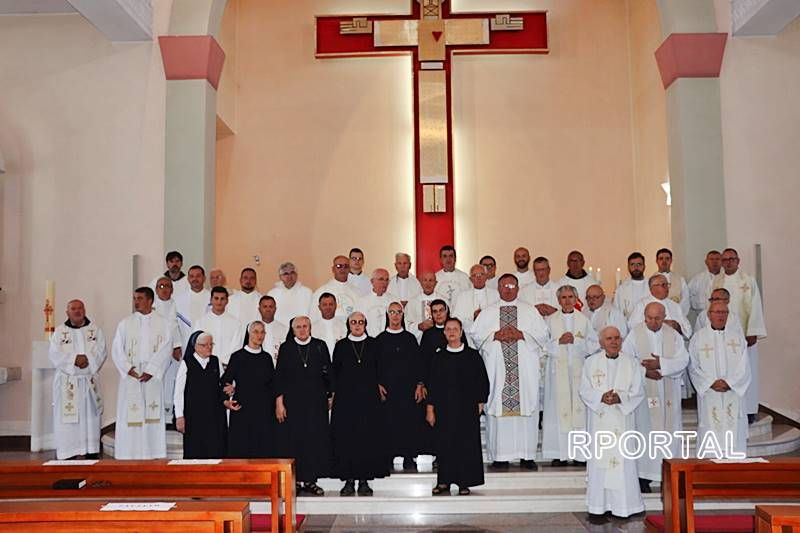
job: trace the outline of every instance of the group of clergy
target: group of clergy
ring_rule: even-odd
[[[535,470],[542,412],[542,457],[555,466],[569,465],[568,436],[574,430],[681,431],[681,399],[695,389],[698,394],[699,433],[736,434],[735,451],[746,450],[747,416],[757,412],[757,340],[766,336],[759,290],[753,278],[740,270],[737,250],[710,251],[705,270],[687,282],[671,270],[672,254],[667,248],[657,251],[658,273],[646,278],[644,255],[633,252],[628,258],[629,278],[617,287],[612,301],[586,270],[581,252],[569,252],[565,276],[552,282],[547,258],[533,259],[525,247],[514,251],[515,273],[496,276],[496,259],[486,255],[466,273],[456,269],[456,249],[447,245],[440,250],[441,270],[413,276],[409,254],[395,254],[395,276],[380,267],[366,275],[362,249],[333,258],[331,279],[313,292],[299,281],[296,265],[286,261],[278,268],[279,282],[265,295],[258,293],[255,269],[241,270],[239,291],[226,288],[224,275],[218,268],[210,272],[212,290],[205,288],[205,270],[197,264],[182,273],[183,257],[176,251],[166,255],[167,272],[134,292],[135,313],[119,322],[111,353],[120,374],[114,455],[125,460],[166,456],[165,424],[173,422],[183,434],[185,457],[295,457],[302,491],[320,496],[319,477],[337,476],[345,482],[340,494],[371,495],[368,480],[388,475],[395,456],[409,469],[420,454],[436,455],[438,478],[432,494],[448,494],[453,483],[462,495],[483,482],[479,415],[486,414],[486,449],[494,470],[518,459],[523,468]],[[53,386],[58,458],[98,454],[101,404],[96,377],[106,355],[103,332],[87,318],[82,301],[74,300],[67,305],[67,320],[51,337],[51,359],[58,372]],[[641,491],[649,491],[649,480],[660,481],[660,458],[628,462],[613,455],[589,460],[589,513],[627,516],[643,511]]]

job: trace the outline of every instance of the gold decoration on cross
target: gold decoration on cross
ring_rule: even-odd
[[[747,293],[750,289],[750,287],[745,281],[739,288],[743,293]]]
[[[710,357],[710,353],[714,351],[714,348],[706,344],[699,351],[703,353],[704,357]]]
[[[490,27],[492,31],[520,31],[524,29],[524,19],[521,17],[513,17],[509,14],[498,14],[490,22]]]
[[[421,6],[422,10],[422,18],[425,19],[440,19],[442,14],[442,4],[444,0],[418,0]]]
[[[598,369],[593,373],[592,378],[595,382],[596,386],[598,386],[599,387],[606,376],[606,373],[604,372],[599,369]]]
[[[155,411],[158,409],[159,405],[154,401],[152,401],[151,404],[148,405],[149,409]]]
[[[727,344],[733,351],[738,351],[739,347],[740,349],[741,344],[737,342],[736,341],[735,339],[731,339]]]
[[[65,410],[69,412],[73,412],[75,410],[75,406],[70,402],[69,402],[65,404]]]
[[[373,34],[373,22],[366,17],[354,17],[352,20],[340,22],[340,34],[346,34],[350,35],[361,34]]]
[[[617,467],[620,463],[616,457],[617,456],[612,456],[609,461],[609,465],[612,469]]]

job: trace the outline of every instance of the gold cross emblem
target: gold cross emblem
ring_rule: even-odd
[[[154,411],[158,409],[158,404],[154,401],[149,404],[148,406],[149,408]]]
[[[598,369],[593,373],[592,377],[595,382],[596,386],[600,386],[606,375],[606,373]]]
[[[726,344],[734,351],[738,351],[738,350],[741,345],[733,339],[732,339]]]
[[[705,346],[698,351],[703,352],[704,357],[709,357],[710,355],[709,354],[714,351],[714,348],[706,344]]]

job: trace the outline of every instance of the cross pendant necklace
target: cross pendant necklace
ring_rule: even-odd
[[[298,351],[304,368],[307,368],[308,366],[309,351],[310,347],[308,346],[298,346]]]
[[[362,361],[363,354],[365,347],[365,343],[362,343],[360,351],[356,348],[356,343],[352,341],[351,340],[351,345],[356,356],[357,362],[360,365]]]

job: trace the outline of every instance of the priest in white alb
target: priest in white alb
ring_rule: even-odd
[[[479,313],[469,333],[483,357],[490,383],[489,399],[484,408],[486,415],[486,445],[488,457],[493,463],[493,468],[508,468],[508,461],[519,460],[522,468],[530,470],[538,469],[535,460],[538,446],[539,398],[539,360],[548,337],[547,328],[541,316],[532,307],[517,299],[519,289],[516,277],[505,273],[498,281],[500,301]]]
[[[597,334],[588,319],[576,308],[577,290],[569,284],[558,288],[557,294],[561,309],[547,318],[550,336],[547,348],[547,360],[545,373],[544,408],[542,431],[542,455],[544,459],[551,459],[552,466],[565,466],[568,462],[568,433],[573,430],[584,430],[586,426],[586,416],[585,407],[579,396],[582,369],[585,358],[599,349]]]
[[[593,285],[587,288],[586,297],[586,305],[582,311],[589,320],[597,333],[607,326],[614,326],[619,330],[624,340],[628,333],[628,329],[626,320],[623,314],[613,303],[606,301],[606,297],[602,287],[599,285]]]
[[[410,273],[411,265],[411,258],[409,254],[400,252],[395,254],[395,264],[396,274],[390,278],[387,291],[393,301],[398,301],[404,306],[411,300],[422,293],[422,288],[420,283],[414,275]]]
[[[176,303],[176,308],[179,318],[182,322],[188,322],[188,327],[190,331],[194,328],[194,323],[204,316],[208,309],[210,304],[210,290],[205,287],[205,271],[201,265],[194,265],[189,268],[187,275],[189,286],[189,290],[179,294],[173,293],[173,298]]]
[[[444,298],[449,308],[452,309],[457,294],[470,288],[471,284],[468,275],[464,272],[456,268],[456,252],[454,247],[450,245],[441,246],[440,253],[440,261],[442,268],[436,272],[438,291]]]
[[[690,297],[690,306],[697,314],[698,318],[702,315],[704,315],[709,303],[714,278],[720,273],[722,264],[721,261],[721,253],[717,250],[711,250],[706,254],[705,263],[705,269],[697,274],[689,281],[688,285]]]
[[[213,352],[224,366],[228,364],[231,354],[241,349],[243,345],[244,329],[241,323],[227,311],[228,299],[228,291],[223,287],[214,287],[211,291],[211,308],[196,324],[193,331],[202,331],[210,333],[213,337],[215,344]]]
[[[436,275],[431,272],[423,272],[420,277],[420,281],[422,289],[422,293],[411,299],[405,306],[405,316],[407,329],[416,336],[420,342],[423,332],[433,326],[433,323],[430,306],[432,301],[439,299],[446,300],[445,296],[437,290],[438,286]]]
[[[267,294],[275,299],[277,310],[275,317],[280,323],[287,325],[296,316],[308,316],[312,305],[312,291],[298,280],[298,272],[296,266],[291,262],[285,262],[280,265],[278,270],[279,280]]]
[[[657,251],[656,258],[658,269],[658,273],[664,275],[670,284],[669,291],[669,298],[680,306],[684,315],[688,316],[690,309],[690,294],[687,282],[682,276],[676,273],[672,272],[671,267],[673,259],[671,250],[667,248],[662,248]]]
[[[240,280],[240,290],[235,292],[229,296],[229,301],[226,308],[227,312],[244,325],[259,319],[258,307],[262,294],[256,290],[257,284],[257,276],[254,268],[246,267],[241,271]]]
[[[523,247],[519,247],[514,252],[513,258],[516,268],[514,274],[518,279],[520,290],[534,282],[534,275],[529,267],[531,258],[529,250]]]
[[[499,295],[497,290],[493,291],[486,287],[486,275],[485,268],[479,264],[473,266],[470,270],[470,280],[472,284],[471,288],[458,294],[456,298],[454,308],[450,315],[460,319],[463,325],[463,329],[467,334],[468,345],[473,348],[477,348],[476,344],[469,333],[474,322],[480,313],[498,301]]]
[[[99,392],[98,373],[106,358],[106,342],[102,330],[86,317],[84,303],[80,300],[70,300],[66,307],[67,320],[55,328],[50,340],[49,359],[56,371],[53,383],[53,417],[57,460],[64,460],[84,456],[88,459],[99,458],[101,416],[103,412],[103,403]]]
[[[311,324],[311,336],[324,341],[328,348],[328,353],[331,358],[337,342],[347,336],[347,326],[344,318],[336,315],[337,305],[335,296],[330,293],[324,293],[319,297],[318,310],[319,318],[315,319]]]
[[[624,281],[618,286],[614,295],[613,301],[617,308],[621,310],[628,321],[631,314],[639,301],[646,297],[650,294],[648,282],[644,275],[646,266],[644,256],[639,252],[633,252],[628,257],[627,266],[630,277]]]
[[[262,345],[262,349],[270,354],[273,358],[273,364],[276,365],[279,347],[287,338],[288,332],[288,326],[280,322],[276,319],[277,307],[277,301],[272,297],[267,295],[260,298],[259,305],[260,320],[264,324],[265,332],[265,336]],[[245,326],[245,334],[246,334],[248,326]]]
[[[645,395],[645,399],[636,410],[636,429],[646,437],[653,431],[666,431],[672,433],[682,430],[681,389],[681,380],[684,370],[688,367],[689,356],[682,338],[673,328],[664,325],[666,311],[662,304],[654,302],[645,306],[645,322],[636,326],[629,334],[621,347],[623,352],[636,358],[642,368]],[[648,453],[637,460],[637,464],[642,492],[650,493],[650,481],[661,482],[661,465],[665,455],[656,449],[656,456],[651,459]],[[674,458],[680,457],[680,440],[673,438],[670,449]]]
[[[498,280],[496,270],[496,261],[494,257],[490,255],[486,255],[481,258],[479,262],[484,268],[486,272],[486,285],[490,290],[497,291],[498,289]]]
[[[348,284],[350,284],[354,292],[360,297],[367,295],[371,288],[370,281],[368,275],[364,272],[365,260],[363,251],[359,248],[352,248],[349,253],[349,265]]]
[[[359,299],[356,304],[356,309],[365,315],[367,322],[367,334],[372,337],[376,337],[386,329],[386,313],[389,305],[393,300],[386,291],[389,283],[389,273],[386,269],[380,268],[374,270],[370,277],[370,281],[371,287],[369,293]]]
[[[641,367],[635,358],[621,350],[622,339],[619,331],[611,325],[600,331],[600,345],[602,350],[589,357],[583,367],[579,393],[587,408],[589,434],[596,435],[598,431],[611,432],[619,438],[624,432],[635,430],[635,411],[644,398]],[[639,487],[636,464],[633,459],[623,457],[619,445],[601,452],[600,456],[590,458],[587,467],[587,505],[591,523],[606,521],[604,514],[610,511],[614,517],[625,518],[644,511],[644,504]]]
[[[153,309],[173,329],[171,334],[173,345],[172,356],[169,361],[163,378],[164,394],[164,407],[166,421],[171,422],[173,415],[173,401],[176,378],[182,356],[183,348],[188,338],[190,331],[188,322],[181,321],[178,317],[176,302],[172,297],[173,291],[172,281],[167,277],[161,277],[156,281],[155,297]]]
[[[576,307],[580,310],[585,304],[585,294],[586,290],[589,286],[599,283],[596,279],[584,269],[585,261],[583,254],[580,251],[574,250],[568,254],[567,261],[568,270],[558,283],[559,287],[567,285],[574,287],[578,296],[578,300]]]
[[[727,327],[729,311],[727,306],[720,302],[712,302],[708,309],[709,325],[695,333],[689,345],[690,362],[689,371],[693,385],[697,392],[698,410],[698,440],[702,441],[707,433],[713,433],[719,446],[724,448],[727,441],[733,443],[733,452],[746,453],[748,429],[747,412],[745,401],[745,395],[751,380],[751,375],[745,338],[739,330]]]
[[[654,302],[658,302],[662,304],[666,311],[666,316],[665,323],[671,326],[686,339],[690,338],[692,334],[692,330],[691,325],[679,304],[669,298],[670,283],[663,274],[655,274],[649,278],[648,283],[650,294],[638,302],[629,317],[628,322],[629,329],[633,329],[637,325],[644,322],[644,309],[647,304]]]
[[[175,296],[181,295],[189,290],[189,286],[186,274],[182,271],[183,261],[183,257],[181,253],[177,251],[171,251],[166,254],[165,261],[167,270],[162,275],[168,277],[173,283],[173,290]],[[150,282],[149,286],[154,292],[156,287],[156,283],[161,276],[155,278]]]
[[[558,285],[550,279],[551,268],[548,259],[544,257],[537,257],[533,263],[533,267],[534,281],[530,284],[521,289],[519,298],[535,307],[543,317],[547,317],[556,312],[559,308],[557,294]]]
[[[730,294],[728,290],[724,288],[717,288],[712,290],[706,306],[714,302],[723,302],[729,309],[728,321],[725,327],[738,329],[744,337],[744,332],[741,327],[742,322],[737,313],[731,310],[730,309]],[[709,324],[708,313],[704,311],[698,315],[694,330],[697,331],[705,327]]]
[[[172,328],[152,309],[155,293],[148,287],[139,287],[134,293],[133,301],[135,312],[121,321],[117,328],[112,347],[112,357],[119,372],[119,382],[115,431],[115,459],[150,459],[166,457],[166,438],[162,379],[172,352]]]
[[[723,271],[713,279],[712,288],[726,288],[730,295],[730,302],[729,309],[735,313],[738,318],[746,340],[751,374],[752,378],[744,402],[749,421],[753,422],[759,407],[759,358],[757,340],[766,338],[767,334],[760,291],[755,279],[738,268],[740,260],[737,251],[732,248],[727,248],[723,251],[721,260]]]
[[[312,296],[311,314],[310,318],[312,323],[320,318],[320,313],[317,305],[323,293],[329,293],[335,296],[337,306],[336,311],[336,316],[345,319],[355,310],[355,304],[361,296],[348,281],[350,269],[350,262],[348,258],[342,255],[334,257],[331,271],[334,277],[316,290]]]

